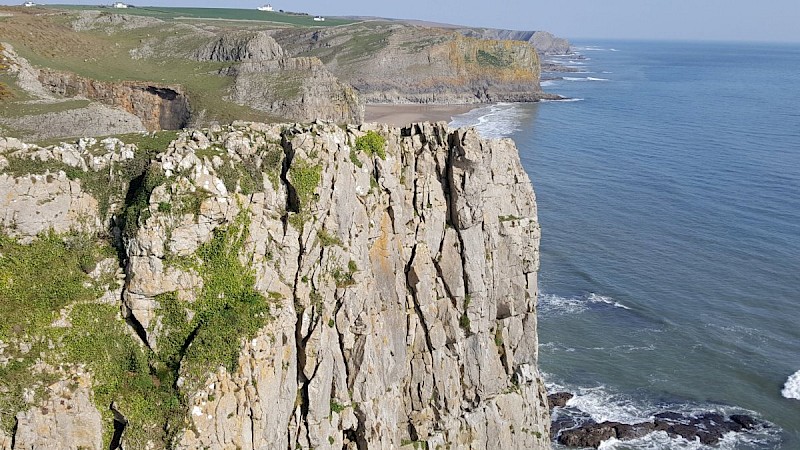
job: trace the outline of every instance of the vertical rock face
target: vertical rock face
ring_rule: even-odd
[[[228,96],[233,102],[291,120],[309,122],[317,119],[339,123],[360,123],[363,119],[363,107],[355,90],[350,86],[340,81],[328,71],[317,57],[294,58],[286,56],[281,46],[270,36],[263,32],[244,32],[240,33],[227,33],[217,37],[195,51],[193,58],[202,61],[223,61],[236,63],[221,72],[235,79]]]
[[[190,115],[188,99],[179,86],[162,86],[151,83],[137,82],[122,82],[116,83],[99,81],[81,77],[71,73],[41,70],[39,76],[40,81],[47,89],[61,96],[70,97],[80,96],[119,108],[138,117],[148,131],[180,129],[187,125]]]
[[[124,448],[410,448],[425,444],[430,448],[550,448],[549,411],[537,363],[536,313],[539,230],[534,193],[511,140],[486,141],[473,130],[450,130],[443,124],[417,124],[403,129],[368,126],[238,124],[228,128],[181,133],[151,164],[129,197],[139,200],[127,207],[124,240],[125,283],[120,304],[154,371],[144,379],[174,380],[174,387],[161,384],[156,393],[172,388],[181,410],[162,423],[157,412],[141,413],[123,392],[94,391],[94,398],[112,399],[113,416],[125,429],[112,434]],[[16,415],[15,448],[63,448],[42,443],[59,433],[94,449],[113,432],[108,401],[92,411],[87,385],[104,386],[101,372],[96,377]],[[355,143],[376,132],[385,143],[367,150]],[[52,150],[54,156],[66,161],[70,155]]]
[[[206,187],[213,195],[203,202],[198,220],[171,222],[153,207],[167,199],[156,189],[150,200],[152,215],[130,242],[129,282],[124,299],[132,317],[141,323],[152,346],[160,344],[158,295],[177,289],[185,299],[199,290],[199,277],[162,263],[164,253],[191,254],[215,229],[230,223],[245,209],[251,218],[245,258],[256,273],[257,290],[281,299],[270,323],[244,345],[235,371],[218,370],[190,397],[191,425],[181,438],[179,448],[331,448],[392,448],[419,441],[456,448],[548,448],[549,421],[544,389],[537,371],[536,307],[539,229],[533,190],[511,141],[484,141],[472,130],[449,131],[442,123],[402,129],[380,129],[387,141],[386,160],[354,150],[353,143],[364,131],[326,126],[297,127],[253,126],[227,134],[206,134],[171,150],[160,159],[161,171],[182,170],[191,185]],[[264,192],[243,196],[226,190],[210,159],[197,159],[191,145],[226,146],[228,154],[245,162],[264,154],[277,137],[283,142],[280,182],[264,184]],[[309,188],[307,168],[315,169],[318,177]],[[167,190],[175,193],[181,177]]]

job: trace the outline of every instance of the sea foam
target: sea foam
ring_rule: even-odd
[[[799,370],[788,378],[786,382],[782,391],[783,398],[791,399],[795,399],[800,400],[800,370]]]
[[[575,314],[584,312],[592,308],[601,308],[609,306],[626,310],[631,310],[631,308],[617,301],[611,297],[594,293],[590,293],[583,296],[564,297],[552,294],[541,294],[539,301],[539,312],[545,316],[555,316],[567,314]]]
[[[565,408],[556,408],[551,412],[554,420],[569,418],[578,426],[591,421],[595,422],[612,421],[631,424],[652,421],[655,414],[671,411],[690,416],[712,412],[726,415],[742,413],[754,415],[754,412],[731,406],[707,403],[667,403],[648,400],[644,398],[619,393],[604,385],[592,387],[578,386],[567,386],[551,381],[545,382],[548,393],[559,392],[571,392],[575,396],[568,401]],[[695,450],[771,449],[779,446],[781,429],[772,425],[745,433],[730,432],[725,434],[717,446],[706,446],[696,440],[692,441],[678,437],[672,437],[662,431],[651,433],[636,439],[623,441],[612,438],[601,443],[599,449],[612,450],[670,450],[674,449]],[[543,373],[546,380],[552,378],[549,374]]]

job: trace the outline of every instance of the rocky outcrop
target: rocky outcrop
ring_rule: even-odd
[[[76,377],[71,380],[57,382],[47,388],[48,398],[42,405],[17,414],[17,429],[12,449],[37,449],[60,450],[83,449],[99,450],[103,449],[102,418],[92,400],[91,386],[88,377]]]
[[[624,441],[640,438],[652,433],[662,432],[672,438],[681,438],[691,442],[699,441],[703,445],[713,446],[719,444],[725,435],[729,433],[751,432],[768,428],[770,424],[748,415],[740,414],[725,415],[715,412],[682,413],[669,411],[654,414],[651,420],[635,423],[624,423],[612,421],[597,422],[585,413],[561,415],[559,410],[555,410],[551,433],[559,444],[569,447],[582,448],[598,448],[606,441],[613,439]],[[548,395],[550,408],[566,408],[572,412],[581,412],[568,404],[574,395],[565,391]]]
[[[142,344],[124,347],[120,334],[112,345],[127,349],[118,375],[108,363],[87,375],[61,404],[61,391],[46,401],[33,400],[17,418],[15,445],[40,445],[59,433],[88,448],[97,448],[97,435],[130,448],[202,448],[395,448],[406,446],[537,449],[550,447],[548,402],[537,366],[536,312],[539,228],[533,191],[511,140],[485,141],[473,130],[450,130],[443,124],[417,124],[404,129],[370,126],[236,124],[231,128],[184,132],[152,160],[147,171],[131,183],[118,233],[124,241],[125,285],[119,300],[131,329],[129,338]],[[23,145],[16,141],[5,141],[14,151],[45,155],[71,167],[105,171],[119,160],[108,158],[104,165],[90,165],[83,152]],[[382,136],[382,146],[368,150],[355,144],[363,135]],[[66,308],[58,322],[80,326]],[[97,409],[86,406],[88,385],[93,387]],[[108,325],[89,320],[92,328],[120,327],[113,319]],[[148,396],[130,398],[137,389],[153,389]],[[180,402],[158,403],[165,392]],[[93,340],[90,348],[104,348],[106,343]]]
[[[130,14],[110,14],[106,12],[86,10],[88,11],[80,11],[76,19],[72,21],[71,27],[75,32],[87,31],[100,29],[110,34],[116,32],[155,26],[163,23],[163,21],[154,17],[141,16]]]
[[[363,119],[363,107],[356,92],[348,85],[341,82],[326,69],[319,59],[306,57],[294,58],[286,56],[280,45],[270,36],[263,32],[250,33],[227,33],[213,39],[194,53],[193,58],[203,61],[225,61],[238,63],[220,71],[221,75],[234,77],[234,82],[228,96],[231,101],[265,112],[273,116],[304,122],[319,120],[341,123],[360,123]]]
[[[548,32],[544,31],[520,31],[479,28],[481,29],[470,28],[459,30],[466,36],[482,39],[506,40],[523,41],[530,43],[537,51],[540,55],[564,55],[571,53],[571,45],[567,39],[559,38]]]
[[[147,131],[141,119],[135,115],[119,109],[99,103],[90,103],[85,106],[66,110],[18,117],[0,118],[0,123],[16,130],[18,134],[29,140],[43,140],[87,134],[98,135],[121,134]]]
[[[227,33],[213,39],[208,43],[197,50],[193,56],[198,61],[240,62],[245,61],[269,61],[284,58],[283,50],[273,38],[264,32],[245,32],[243,33]]]
[[[548,447],[547,409],[536,365],[535,311],[538,228],[532,190],[510,142],[484,142],[472,131],[452,132],[439,125],[381,131],[388,140],[387,160],[352,152],[352,142],[361,132],[328,127],[293,128],[280,134],[280,127],[255,127],[221,136],[196,136],[195,145],[227,145],[228,154],[245,161],[269,150],[269,140],[283,139],[284,169],[276,186],[265,182],[265,193],[243,197],[225,188],[210,160],[198,159],[189,142],[164,155],[159,163],[164,173],[185,173],[190,185],[202,186],[211,193],[196,221],[153,214],[129,243],[128,283],[124,299],[132,318],[141,324],[152,347],[160,344],[158,296],[173,290],[188,301],[198,292],[198,276],[162,263],[165,253],[192,254],[212,233],[246,210],[252,219],[247,247],[259,288],[283,299],[271,323],[245,344],[235,372],[217,371],[190,395],[192,428],[182,437],[180,448],[240,446],[361,447],[398,446],[405,441],[426,441],[430,447],[448,444],[458,447],[487,448],[500,441],[512,449]],[[185,180],[179,175],[166,190],[154,189],[150,205],[166,202]],[[319,170],[318,184],[308,191],[305,167]],[[165,241],[162,227],[172,230]]]
[[[393,23],[378,23],[310,32],[306,31],[287,30],[276,33],[275,37],[290,55],[317,55],[332,73],[355,88],[365,103],[428,103],[455,104],[506,101],[535,101],[548,96],[539,89],[540,67],[538,53],[526,42],[469,38],[451,30],[409,26]]]
[[[106,82],[85,78],[71,73],[42,70],[39,76],[41,83],[52,92],[64,97],[80,97],[98,101],[107,105],[121,109],[139,118],[148,131],[181,129],[186,125],[190,117],[189,100],[179,86],[164,86],[152,83],[127,81],[119,82]]]

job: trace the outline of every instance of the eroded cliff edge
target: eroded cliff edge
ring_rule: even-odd
[[[544,387],[537,368],[536,308],[539,233],[534,192],[511,140],[484,141],[472,130],[450,130],[443,124],[417,124],[406,128],[240,124],[230,127],[181,132],[158,148],[155,137],[135,145],[112,139],[40,148],[0,138],[0,217],[4,230],[3,255],[36,254],[37,246],[49,245],[61,252],[59,270],[78,265],[72,276],[90,292],[63,289],[75,298],[50,299],[36,314],[0,328],[0,398],[3,415],[0,448],[106,448],[119,444],[124,448],[394,448],[426,442],[429,448],[550,448],[549,417]],[[10,272],[22,282],[0,284],[0,289],[20,288],[27,269],[0,258],[0,276]],[[377,132],[386,143],[378,147],[356,146],[358,139]],[[48,266],[30,264],[32,270],[46,271]],[[114,241],[119,256],[106,249]]]

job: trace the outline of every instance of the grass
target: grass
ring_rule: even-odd
[[[79,99],[74,100],[68,100],[49,103],[32,103],[4,102],[0,103],[0,116],[9,118],[52,113],[56,113],[71,110],[85,108],[91,103],[89,100]]]
[[[95,405],[104,417],[104,445],[109,445],[113,431],[113,414],[108,407],[113,401],[131,424],[126,433],[126,442],[134,448],[143,448],[148,439],[165,442],[164,423],[178,413],[180,403],[170,384],[163,383],[150,372],[147,353],[134,340],[119,316],[119,307],[93,303],[103,289],[84,273],[100,259],[113,252],[107,245],[88,236],[72,234],[59,236],[51,232],[26,245],[0,234],[0,313],[3,318],[0,328],[0,340],[11,345],[4,350],[5,356],[11,356],[11,363],[0,366],[0,424],[6,433],[11,432],[17,412],[30,407],[22,400],[25,389],[34,388],[39,399],[47,395],[43,387],[59,380],[56,376],[35,369],[35,363],[40,360],[56,366],[72,366],[84,363],[92,374]],[[72,326],[60,328],[50,326],[61,310],[69,306],[66,317]],[[24,352],[19,342],[26,342],[30,350]]]
[[[208,19],[212,20],[268,22],[290,26],[309,27],[319,28],[346,25],[356,22],[352,20],[326,17],[324,22],[313,21],[313,15],[294,14],[276,11],[272,12],[258,11],[254,9],[210,8],[166,7],[136,7],[138,8],[104,10],[118,14],[134,15],[152,17],[167,21],[192,19],[197,20]],[[98,6],[68,5],[54,5],[49,8],[75,10],[97,10]]]
[[[306,214],[310,212],[311,206],[316,200],[316,190],[321,182],[322,165],[314,165],[302,159],[295,158],[289,170],[289,179],[296,195],[297,205],[297,213]]]
[[[262,112],[225,100],[225,94],[232,85],[234,78],[218,75],[219,70],[230,65],[229,63],[193,61],[185,57],[204,42],[197,33],[191,30],[176,30],[173,24],[159,24],[149,27],[128,30],[124,33],[108,34],[102,31],[75,32],[66,24],[45,16],[40,17],[32,14],[18,14],[0,29],[0,40],[10,42],[18,53],[36,67],[71,72],[90,79],[107,82],[128,81],[139,81],[182,86],[188,97],[194,113],[207,111],[206,119],[229,123],[235,120],[266,121],[275,119]],[[152,58],[133,59],[130,52],[140,47],[143,42],[153,42],[158,55]],[[13,102],[2,114],[8,117],[13,109],[24,107]]]

